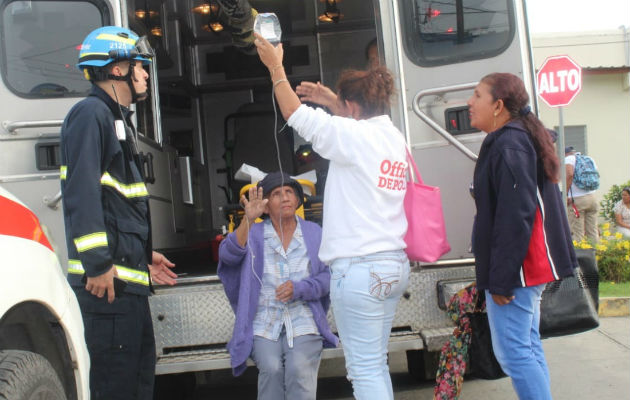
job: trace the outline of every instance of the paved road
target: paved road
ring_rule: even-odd
[[[630,317],[601,318],[601,325],[598,329],[582,334],[548,339],[543,342],[549,364],[552,383],[552,391],[555,400],[592,399],[629,399],[628,389],[630,385]],[[215,372],[206,378],[207,382],[199,385],[194,394],[194,400],[209,399],[223,399],[236,400],[256,398],[256,368],[249,368],[245,375],[237,379],[223,371]],[[432,399],[433,387],[432,382],[416,382],[407,373],[405,353],[391,355],[390,362],[396,400],[415,400]],[[320,378],[318,384],[318,399],[351,400],[352,396],[351,386],[344,377],[345,370],[339,362],[324,360],[320,369]],[[508,377],[495,381],[473,380],[465,380],[461,400],[517,400]]]

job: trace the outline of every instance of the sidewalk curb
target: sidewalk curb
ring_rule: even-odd
[[[607,297],[599,299],[599,308],[598,313],[600,317],[615,317],[626,316],[630,315],[630,297]]]

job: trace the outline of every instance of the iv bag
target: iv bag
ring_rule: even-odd
[[[261,13],[256,16],[254,23],[254,31],[259,34],[268,41],[275,46],[281,42],[281,35],[282,33],[280,23],[275,13]]]

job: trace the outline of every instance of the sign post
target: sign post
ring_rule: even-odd
[[[563,107],[571,103],[580,91],[582,82],[581,71],[581,67],[568,56],[554,56],[546,58],[537,74],[537,87],[538,95],[545,103],[551,107],[557,107],[559,111],[559,126],[558,137],[556,145],[560,164],[560,177],[564,204],[566,205],[566,198],[568,189],[566,186],[566,170],[564,166],[564,152],[565,144],[563,114]]]

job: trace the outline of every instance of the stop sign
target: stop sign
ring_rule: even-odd
[[[570,104],[571,102],[581,90],[581,70],[580,66],[567,56],[553,56],[546,59],[537,74],[537,82],[538,94],[543,100],[547,104],[552,107],[558,107]]]

